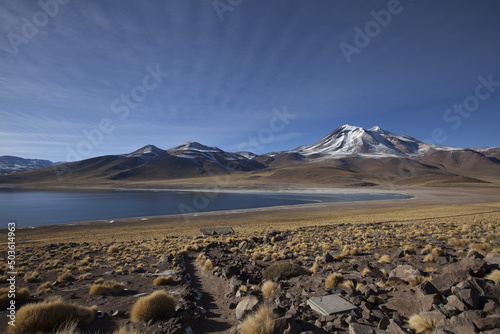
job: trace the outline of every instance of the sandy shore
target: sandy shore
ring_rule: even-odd
[[[470,212],[498,210],[498,205],[484,204],[500,202],[500,189],[492,188],[425,188],[421,187],[407,188],[356,188],[296,187],[291,192],[289,188],[282,192],[325,193],[360,192],[405,194],[413,198],[407,199],[307,204],[236,210],[192,213],[191,214],[115,219],[112,224],[109,220],[103,220],[39,226],[19,228],[26,233],[20,233],[19,242],[38,243],[54,242],[58,240],[83,240],[91,235],[94,240],[105,240],[109,238],[124,240],[138,237],[147,238],[156,233],[171,235],[195,235],[201,228],[221,226],[236,226],[246,230],[261,230],[272,226],[282,228],[322,224],[332,222],[372,220],[377,219],[382,220],[391,213],[397,217],[404,217],[406,212],[412,211],[414,216],[453,216],[456,205],[468,205],[474,208]],[[241,192],[241,189],[224,189],[224,191]],[[246,189],[245,191],[263,192],[261,189]],[[2,245],[7,238],[1,238],[0,243]],[[6,234],[6,229],[2,229],[0,234]],[[273,189],[263,189],[269,192]]]

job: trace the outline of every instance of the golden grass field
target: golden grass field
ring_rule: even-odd
[[[472,250],[482,253],[499,252],[500,224],[500,199],[497,188],[463,188],[405,188],[390,191],[412,195],[412,199],[363,202],[310,204],[294,206],[154,217],[144,221],[139,218],[117,219],[112,223],[101,221],[19,228],[16,232],[17,265],[19,288],[28,290],[30,295],[45,299],[55,295],[69,301],[73,292],[64,289],[65,284],[78,288],[77,297],[84,306],[100,303],[99,307],[109,313],[117,309],[127,312],[132,309],[134,299],[122,294],[124,279],[133,282],[128,289],[153,293],[158,285],[179,284],[174,277],[165,277],[161,282],[141,273],[165,270],[165,258],[173,259],[168,268],[178,268],[176,256],[197,253],[216,240],[228,245],[233,253],[252,261],[259,260],[266,256],[272,256],[272,262],[287,260],[287,252],[292,254],[294,259],[312,265],[307,267],[308,272],[315,273],[327,267],[319,260],[326,252],[334,251],[345,266],[361,255],[390,267],[391,261],[384,253],[399,248],[419,262],[427,276],[441,272],[441,265],[434,260],[443,252],[463,254]],[[270,231],[290,231],[288,239],[279,241],[271,239],[270,244],[264,243],[242,253],[237,253],[240,245],[253,237],[263,237]],[[236,231],[231,236],[198,237],[199,229],[231,226]],[[1,262],[5,262],[6,254],[7,230],[3,229],[0,234]],[[208,258],[199,258],[199,265],[209,272],[213,262]],[[6,266],[0,267],[0,287],[6,286]],[[119,282],[103,278],[108,270],[112,269]],[[125,319],[110,324],[110,331],[118,328],[125,323]],[[277,290],[271,286],[265,294],[274,295]],[[59,282],[62,287],[53,287],[53,281]],[[105,300],[97,298],[102,294],[108,295]],[[222,292],[218,292],[221,300],[225,300]],[[355,284],[347,279],[343,284]],[[7,297],[0,295],[0,303]],[[88,333],[92,327],[85,327]],[[380,192],[390,192],[381,188]],[[20,298],[24,295],[19,291]]]

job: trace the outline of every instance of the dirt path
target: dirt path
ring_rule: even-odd
[[[214,276],[209,272],[205,271],[196,263],[194,258],[190,257],[186,263],[186,271],[190,274],[193,288],[201,292],[202,296],[200,302],[207,312],[204,320],[196,324],[197,333],[211,333],[234,334],[237,326],[237,322],[234,311],[229,308],[230,301],[225,296],[229,290],[229,284],[221,278]]]

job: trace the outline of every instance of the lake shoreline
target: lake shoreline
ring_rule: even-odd
[[[220,191],[201,191],[197,189],[184,189],[104,188],[87,187],[76,189],[71,188],[57,189],[48,189],[6,188],[0,189],[0,195],[7,193],[3,200],[10,201],[10,205],[18,208],[8,210],[2,220],[10,219],[21,222],[20,228],[38,228],[45,225],[74,225],[80,222],[97,222],[106,221],[112,224],[115,220],[132,219],[145,221],[152,217],[174,216],[179,215],[183,217],[207,213],[222,212],[242,212],[275,208],[285,209],[332,203],[361,202],[412,199],[413,196],[396,192],[382,191],[378,192],[354,191],[347,192],[332,188],[327,191],[320,189],[314,192],[309,189],[297,189],[279,192],[259,189],[245,190],[224,189]],[[37,223],[32,223],[34,215],[45,215],[42,220]],[[64,210],[65,206],[73,206],[74,210],[70,215]],[[116,201],[122,201],[123,205],[117,205]],[[86,204],[75,204],[85,200]],[[78,215],[82,219],[73,219]],[[90,214],[89,207],[94,210]],[[150,207],[150,202],[155,204]],[[7,208],[5,204],[4,212]],[[104,207],[104,211],[99,210]],[[26,213],[31,211],[31,215]]]

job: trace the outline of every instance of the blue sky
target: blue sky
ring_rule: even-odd
[[[39,1],[5,0],[0,3],[0,154],[63,161],[82,159],[100,155],[126,153],[148,144],[166,149],[192,140],[231,151],[246,149],[260,153],[290,149],[315,142],[341,125],[348,124],[369,128],[376,125],[397,134],[406,134],[423,141],[461,147],[500,146],[498,127],[500,123],[500,5],[497,1],[447,0],[440,1],[272,0],[221,0],[211,1],[45,0]],[[461,104],[468,108],[460,110],[453,107]]]

